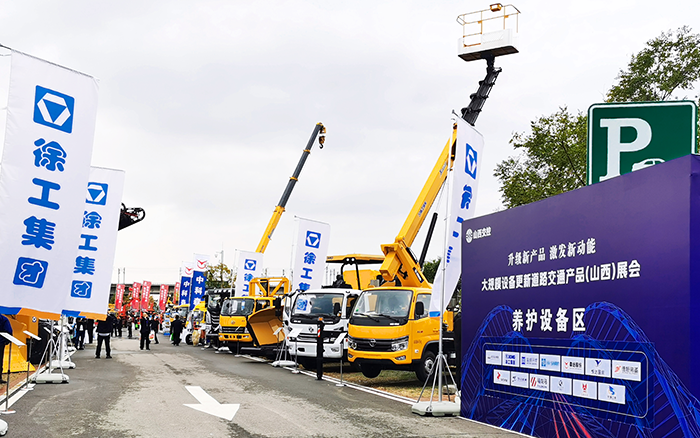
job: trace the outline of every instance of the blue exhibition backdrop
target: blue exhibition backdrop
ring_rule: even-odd
[[[661,437],[700,436],[698,397],[700,393],[699,235],[700,215],[700,157],[687,156],[528,205],[463,222],[462,323],[462,416],[540,437]]]

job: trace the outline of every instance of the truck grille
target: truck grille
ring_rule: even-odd
[[[299,342],[316,342],[317,337],[316,333],[311,334],[307,333],[300,333],[297,338]]]
[[[359,351],[382,352],[392,352],[392,343],[397,340],[391,339],[376,339],[366,339],[354,338],[350,341],[353,346],[352,341],[356,342],[356,347],[352,349]]]
[[[245,330],[245,327],[231,327],[223,326],[222,325],[221,330],[222,333],[243,334]]]

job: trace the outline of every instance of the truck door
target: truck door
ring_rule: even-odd
[[[420,359],[423,353],[423,349],[426,343],[432,338],[434,322],[428,317],[429,312],[431,295],[427,293],[417,294],[416,303],[422,302],[424,309],[422,314],[415,314],[416,306],[413,307],[413,326],[411,332],[411,336],[409,340],[410,346],[410,354],[414,360]]]

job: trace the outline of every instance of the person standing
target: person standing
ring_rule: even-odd
[[[132,313],[129,313],[126,320],[128,336],[129,339],[132,339],[133,322],[133,318],[131,314]]]
[[[179,346],[181,334],[183,329],[183,324],[178,315],[176,313],[175,318],[171,324],[172,344]]]
[[[6,339],[0,335],[0,383],[7,383],[7,381],[2,378],[4,363],[4,357],[5,347],[11,342]],[[0,315],[0,332],[7,333],[11,336],[13,333],[12,327],[8,318],[4,315]],[[8,380],[9,378],[9,374],[10,370],[8,370]]]
[[[122,333],[123,321],[121,317],[120,317],[116,319],[117,337],[121,338],[122,337]]]
[[[97,325],[97,344],[95,358],[99,359],[101,354],[102,344],[105,343],[106,358],[111,359],[110,337],[113,331],[115,316],[109,313],[104,321],[99,321]]]
[[[93,343],[93,339],[95,324],[94,319],[86,319],[86,328],[88,339],[88,343],[91,344]]]
[[[146,350],[150,350],[150,341],[149,337],[151,328],[150,322],[147,315],[144,314],[140,321],[140,349],[143,350],[145,343]]]
[[[76,320],[76,337],[75,346],[77,350],[84,350],[84,342],[86,326],[86,319],[83,317],[77,317]]]
[[[150,328],[154,333],[154,342],[155,344],[159,344],[157,334],[160,328],[160,323],[157,317],[152,315],[150,323]]]

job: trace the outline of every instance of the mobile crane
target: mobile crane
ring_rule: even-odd
[[[249,287],[249,297],[232,297],[225,300],[222,305],[219,320],[220,331],[218,335],[219,341],[226,344],[231,348],[252,347],[253,343],[247,327],[248,318],[256,312],[268,307],[270,299],[279,294],[283,295],[289,288],[289,281],[279,281],[275,278],[259,278],[256,283],[258,287]],[[293,173],[289,180],[287,185],[257,247],[256,252],[264,253],[278,224],[305,163],[317,138],[319,143],[319,149],[323,148],[325,141],[326,127],[320,122],[315,125],[311,136]],[[251,300],[246,308],[238,307],[244,303],[232,300],[242,299]],[[270,287],[271,282],[276,285],[271,292]],[[260,304],[255,302],[261,300]]]
[[[349,339],[348,360],[358,366],[365,376],[371,378],[378,376],[382,369],[413,370],[422,382],[427,378],[434,363],[440,327],[440,322],[427,317],[431,295],[431,285],[424,276],[419,263],[410,248],[430,209],[447,177],[448,171],[454,160],[454,147],[458,130],[454,124],[452,136],[440,153],[438,159],[394,242],[381,245],[385,258],[379,270],[385,282],[381,286],[363,291],[355,305],[348,325]]]
[[[433,370],[440,347],[440,335],[444,324],[451,325],[451,312],[444,313],[442,320],[430,318],[428,314],[432,292],[432,287],[422,274],[420,265],[410,248],[440,188],[446,180],[447,172],[454,160],[457,131],[454,124],[452,137],[445,146],[422,191],[394,242],[380,246],[386,258],[379,270],[386,283],[377,288],[365,290],[357,300],[349,322],[348,335],[349,346],[348,358],[351,363],[359,364],[363,374],[370,378],[378,376],[383,369],[413,370],[421,381],[427,380]],[[461,117],[473,127],[502,69],[494,67],[494,57],[517,52],[512,31],[507,29],[496,32],[497,39],[483,39],[484,12],[503,12],[501,18],[505,29],[507,19],[517,18],[518,11],[509,14],[501,4],[492,4],[488,10],[478,11],[473,20],[470,13],[460,16],[457,21],[463,25],[463,36],[460,40],[459,57],[467,61],[482,59],[487,60],[486,77],[480,82],[477,92],[471,95],[469,105],[461,110]],[[456,357],[454,339],[448,332],[443,338],[443,351],[449,356]],[[476,32],[470,34],[467,29],[473,25],[477,27]],[[471,43],[473,38],[480,38],[480,43]]]

